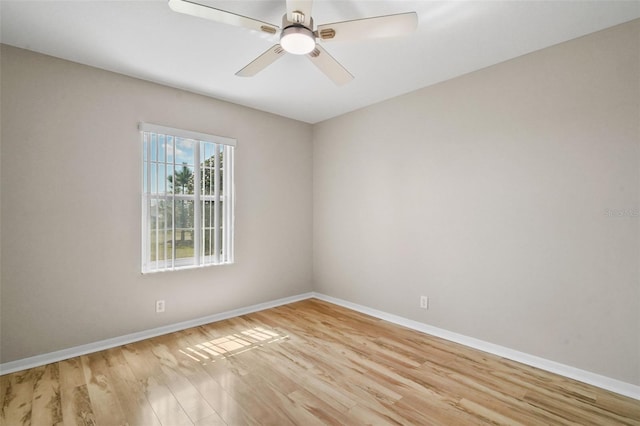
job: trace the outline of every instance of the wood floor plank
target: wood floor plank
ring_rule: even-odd
[[[121,407],[126,420],[131,425],[162,426],[158,418],[146,397],[142,383],[136,379],[124,357],[121,348],[115,348],[106,351],[108,356],[111,360],[109,375],[111,383]]]
[[[71,388],[75,388],[86,384],[84,373],[80,357],[76,357],[58,362],[60,389]]]
[[[162,425],[192,425],[193,423],[188,416],[174,395],[164,382],[164,375],[161,364],[151,351],[151,341],[149,340],[129,345],[122,346],[122,353],[132,372],[139,382],[141,387],[141,391],[145,396]]]
[[[107,352],[103,351],[87,355],[81,357],[81,361],[83,368],[89,396],[93,413],[97,424],[101,424],[119,426],[128,424],[113,386],[110,371],[110,364],[111,360],[107,356]]]
[[[186,413],[193,422],[197,421],[201,419],[213,416],[217,413],[207,402],[195,387],[184,374],[184,369],[167,345],[172,344],[165,339],[161,341],[156,340],[152,346],[151,351],[157,358],[161,365],[161,369],[163,373],[163,381],[171,391]]]
[[[330,425],[343,425],[348,424],[350,420],[347,413],[351,407],[345,410],[332,404],[333,400],[329,400],[315,388],[311,387],[311,389],[301,388],[291,392],[288,396],[290,399],[320,420],[323,424]]]
[[[396,325],[322,301],[311,299],[238,317],[0,377],[0,423],[4,426],[48,425],[87,426],[138,425],[142,426],[347,425],[617,425],[640,426],[640,401]]]
[[[9,375],[1,412],[1,419],[6,425],[17,426],[27,426],[32,424],[32,403],[35,384],[39,377],[44,374],[45,366],[42,366]]]
[[[10,385],[11,381],[12,374],[8,374],[0,376],[0,420],[4,421],[4,408],[5,398],[7,394],[11,387]],[[1,425],[5,423],[0,423]]]
[[[95,416],[93,412],[92,405],[86,383],[76,387],[61,387],[61,400],[63,420],[65,426],[96,426]]]
[[[277,420],[273,423],[265,418],[265,423],[274,424],[311,425],[322,425],[323,423],[320,419],[305,409],[304,405],[297,404],[296,401],[291,399],[270,383],[266,382],[262,377],[256,377],[255,372],[251,375],[243,378],[253,392],[261,397],[260,398],[272,412]]]
[[[57,425],[62,424],[62,410],[60,389],[59,376],[59,367],[58,363],[46,365],[42,375],[35,380],[34,387],[32,407],[32,419],[31,421],[33,425]]]
[[[194,423],[194,426],[227,426],[227,424],[218,414],[214,414],[210,416],[199,420]]]
[[[332,383],[330,378],[305,369],[294,363],[290,362],[291,356],[282,346],[273,348],[269,351],[262,351],[260,355],[263,360],[287,377],[294,378],[297,385],[296,389],[291,390],[291,392],[299,395],[301,390],[306,391],[310,393],[323,402],[323,404],[340,413],[346,413],[351,408],[356,405],[355,399],[346,391]]]
[[[407,425],[408,423],[404,422],[403,419],[395,418],[368,406],[358,404],[349,410],[349,416],[358,420],[361,424],[381,426],[392,426]]]
[[[244,410],[239,402],[235,399],[217,382],[205,372],[188,378],[203,396],[203,397],[216,412],[225,423],[229,425],[260,425],[259,421],[251,416]]]
[[[235,377],[232,366],[223,359],[200,349],[195,353],[188,350],[211,340],[210,336],[204,333],[200,326],[182,332],[176,335],[180,342],[180,351],[184,356],[181,362],[185,367],[184,371],[186,376],[207,402],[228,425],[259,425],[260,421],[248,414],[238,401],[217,380],[223,381],[230,376]],[[203,352],[201,356],[197,354]]]
[[[189,417],[170,390],[165,385],[161,383],[154,377],[151,377],[145,381],[145,392],[152,407],[157,416],[163,425],[191,425],[192,423]]]

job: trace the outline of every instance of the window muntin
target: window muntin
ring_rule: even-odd
[[[141,123],[143,152],[142,207],[142,273],[233,263],[234,188],[233,181],[235,140],[226,138]]]

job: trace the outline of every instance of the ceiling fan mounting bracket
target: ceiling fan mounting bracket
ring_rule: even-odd
[[[294,14],[294,20],[290,21],[287,16],[287,14],[284,14],[282,20],[282,28],[285,29],[292,26],[304,28],[312,32],[314,23],[313,18],[309,17],[309,25],[305,25],[305,17],[303,13],[300,22],[296,21]]]
[[[305,20],[305,15],[303,12],[299,11],[293,11],[292,14],[291,13],[293,23],[300,24],[304,24]]]

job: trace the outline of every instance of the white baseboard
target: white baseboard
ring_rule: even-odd
[[[494,344],[442,329],[419,322],[360,305],[340,299],[314,292],[312,297],[331,303],[418,331],[438,337],[489,353],[563,376],[626,396],[640,400],[640,386],[635,385],[583,370]]]
[[[640,386],[631,384],[511,349],[432,326],[423,323],[315,292],[311,292],[279,299],[200,318],[130,334],[40,355],[0,364],[0,375],[7,374],[99,351],[170,333],[267,309],[311,298],[315,298],[347,308],[399,325],[515,361],[576,380],[636,399],[640,401]]]
[[[0,375],[7,374],[60,361],[71,358],[107,349],[190,328],[239,316],[311,298],[314,293],[306,293],[298,295],[279,299],[204,317],[134,333],[74,347],[31,357],[0,364]]]

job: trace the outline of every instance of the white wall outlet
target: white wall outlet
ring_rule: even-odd
[[[429,310],[429,300],[428,296],[421,296],[420,299],[420,308]]]
[[[161,313],[165,312],[165,301],[163,300],[157,300],[156,303],[156,313]]]

